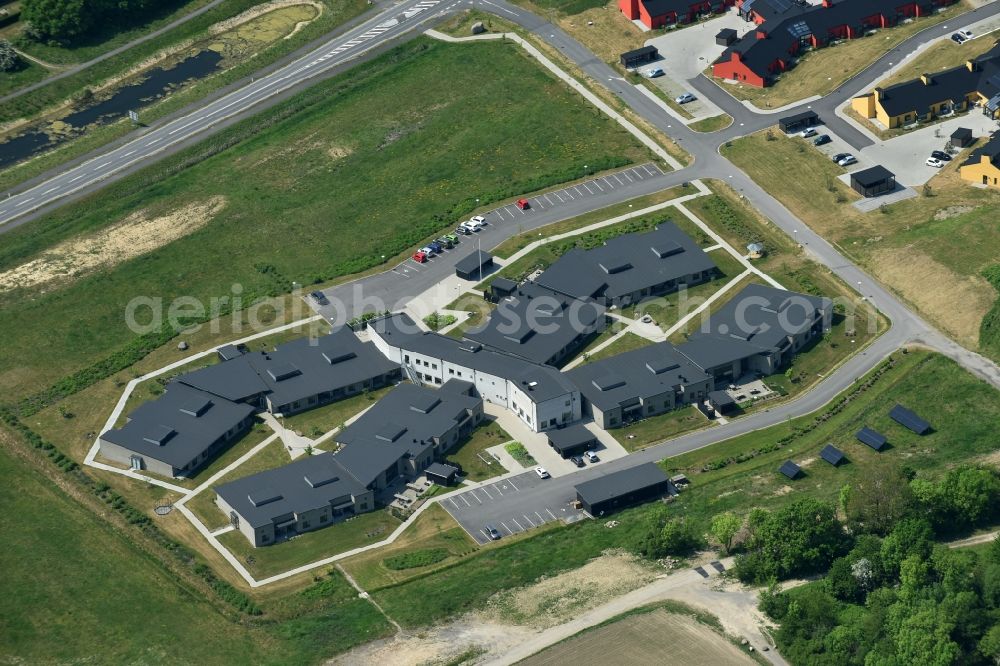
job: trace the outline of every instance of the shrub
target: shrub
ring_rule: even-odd
[[[393,556],[388,557],[383,560],[383,564],[388,568],[394,570],[402,570],[427,566],[443,561],[449,556],[448,550],[443,548],[433,548],[412,551]]]

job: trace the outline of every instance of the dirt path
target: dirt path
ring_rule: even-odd
[[[948,548],[959,548],[968,547],[990,542],[994,540],[1000,532],[1000,531],[995,531],[978,535],[958,540],[948,543]]]
[[[469,614],[443,625],[419,630],[416,634],[402,632],[391,638],[367,644],[334,659],[332,665],[413,666],[455,658],[460,655],[476,655],[469,663],[500,665],[513,664],[553,644],[635,608],[667,600],[678,600],[718,616],[728,634],[747,640],[775,666],[787,666],[787,662],[772,649],[763,652],[763,647],[770,647],[769,640],[760,629],[767,621],[757,609],[757,593],[716,575],[705,578],[690,567],[667,574],[660,574],[635,589],[609,598],[595,597],[596,605],[565,615],[556,612],[557,623],[553,624],[548,612],[550,604],[541,602],[535,614],[526,613],[522,605],[518,613],[498,613],[493,610]],[[506,591],[497,596],[498,600],[527,599],[536,594],[543,597],[567,575],[575,575],[579,585],[579,573],[567,572],[522,589]],[[564,587],[573,587],[568,578]],[[722,561],[728,567],[732,559]],[[635,578],[634,570],[626,578]]]

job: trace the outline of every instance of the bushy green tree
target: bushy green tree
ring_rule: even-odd
[[[735,538],[743,524],[743,520],[731,512],[727,512],[715,515],[711,522],[710,531],[713,537],[721,543],[728,554],[732,549]]]
[[[884,461],[863,470],[856,483],[852,485],[846,499],[845,511],[849,528],[855,532],[883,535],[888,534],[892,527],[914,510],[914,499],[904,472],[898,465],[890,461]]]
[[[21,7],[21,19],[30,23],[34,31],[41,37],[59,40],[70,40],[88,32],[92,28],[101,8],[98,3],[91,0],[23,0]]]
[[[22,64],[21,58],[8,40],[2,39],[0,42],[0,71],[9,72],[19,69]]]

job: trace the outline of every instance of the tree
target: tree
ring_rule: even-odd
[[[7,72],[15,71],[21,67],[22,63],[21,59],[19,55],[8,40],[4,39],[0,41],[0,71]]]
[[[910,555],[916,554],[923,559],[929,558],[933,542],[933,531],[928,521],[921,518],[909,518],[900,522],[882,542],[881,549],[882,562],[888,572],[892,575],[896,575],[903,560]]]
[[[858,580],[854,574],[851,563],[845,556],[834,560],[823,581],[827,591],[834,597],[842,601],[856,603],[862,599],[862,590]]]
[[[84,34],[92,28],[99,12],[96,1],[88,0],[23,0],[21,7],[21,19],[31,23],[33,30],[42,37],[60,40],[69,40]]]
[[[639,533],[636,549],[643,556],[655,559],[670,555],[681,556],[689,554],[700,546],[702,542],[701,536],[690,522],[682,518],[673,517],[666,507],[659,507],[649,513],[644,529]]]
[[[929,517],[938,535],[965,531],[977,525],[992,521],[1000,510],[1000,478],[995,470],[982,467],[970,467],[966,466],[950,470],[939,482],[916,477],[910,484],[917,502]]]
[[[852,531],[885,535],[904,517],[913,511],[914,499],[905,475],[897,464],[889,460],[864,468],[856,484],[851,487],[846,504],[846,514],[848,525]]]
[[[1000,624],[996,624],[989,629],[980,641],[978,645],[979,652],[996,664],[1000,665]]]
[[[743,520],[731,512],[726,512],[714,516],[711,522],[710,531],[713,537],[719,541],[723,546],[727,554],[732,550],[733,542],[736,536],[743,524]]]

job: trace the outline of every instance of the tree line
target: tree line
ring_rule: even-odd
[[[965,549],[949,549],[940,542],[998,522],[1000,515],[1000,474],[993,468],[961,465],[936,478],[925,477],[889,461],[865,469],[852,484],[841,489],[837,504],[804,497],[775,510],[753,509],[745,517],[726,512],[715,516],[708,525],[699,525],[662,507],[652,510],[633,548],[649,558],[688,554],[705,545],[708,537],[737,556],[733,572],[741,581],[769,587],[761,596],[761,609],[781,625],[775,636],[781,651],[792,663],[871,666],[978,664],[1000,663],[1000,541],[995,541],[984,556]],[[781,593],[778,581],[821,574],[820,580]]]
[[[159,13],[164,7],[178,5],[177,0],[22,0],[21,19],[25,26],[23,33],[29,39],[70,44],[84,37],[100,31],[106,31],[109,26],[118,26],[137,23],[149,12]]]

